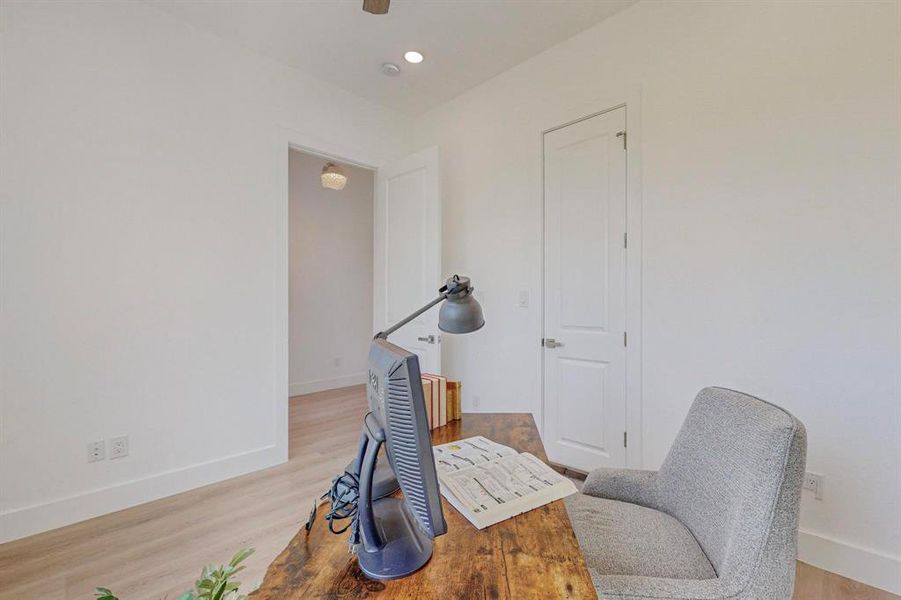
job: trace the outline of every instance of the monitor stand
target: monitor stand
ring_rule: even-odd
[[[373,487],[378,453],[385,439],[385,434],[377,419],[371,413],[366,416],[356,463],[360,465],[360,478],[358,512],[361,541],[354,548],[361,569],[368,578],[382,580],[397,579],[411,574],[426,564],[431,557],[433,540],[421,530],[410,513],[406,502],[402,499],[387,497],[374,500]]]
[[[380,499],[391,495],[400,489],[399,484],[393,471],[387,460],[387,455],[380,455],[381,460],[377,460],[373,480],[372,495],[373,499]],[[357,473],[357,459],[353,459],[347,466],[345,471],[349,473]]]

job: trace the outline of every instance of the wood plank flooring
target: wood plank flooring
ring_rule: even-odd
[[[122,600],[147,600],[174,599],[189,588],[204,564],[225,562],[240,547],[251,546],[257,549],[241,578],[247,591],[261,582],[266,568],[306,520],[312,502],[353,456],[366,403],[362,385],[292,398],[290,406],[290,459],[286,464],[0,546],[0,600],[79,600],[93,598],[92,589],[99,584],[113,589]],[[795,600],[897,600],[901,598],[799,562]]]
[[[145,600],[174,599],[191,587],[203,564],[226,562],[237,549],[251,545],[257,552],[246,561],[247,568],[240,578],[249,589],[261,581],[268,565],[286,545],[306,519],[313,501],[353,456],[366,407],[362,386],[290,399],[290,459],[286,464],[0,546],[0,597],[4,600],[68,600],[93,598],[92,589],[99,584],[111,588],[123,600]]]

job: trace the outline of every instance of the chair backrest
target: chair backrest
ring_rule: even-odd
[[[660,508],[678,519],[690,529],[716,570],[718,577],[728,579],[739,589],[766,585],[773,597],[783,597],[787,585],[789,597],[794,576],[800,494],[806,457],[806,434],[803,424],[785,410],[754,397],[728,389],[710,387],[699,392],[673,445],[658,474],[657,497]],[[768,582],[752,581],[761,577],[774,580]],[[770,571],[761,575],[761,569]]]

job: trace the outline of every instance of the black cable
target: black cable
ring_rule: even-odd
[[[333,479],[330,489],[324,493],[313,507],[305,527],[308,534],[317,515],[317,506],[327,498],[332,508],[325,514],[329,529],[334,534],[342,534],[350,528],[351,532],[349,542],[351,548],[359,543],[358,503],[359,499],[359,481],[357,476],[347,471]],[[351,519],[343,528],[336,530],[336,523],[346,519]]]

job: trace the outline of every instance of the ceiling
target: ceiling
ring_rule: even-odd
[[[329,82],[365,98],[409,114],[419,114],[455,96],[551,46],[566,39],[634,3],[635,0],[392,0],[388,15],[372,15],[361,11],[362,0],[231,0],[223,3],[209,0],[147,0],[151,4],[180,19]],[[413,48],[425,55],[425,61],[417,66],[404,62],[403,53]],[[390,78],[380,71],[383,62],[393,62],[401,68],[401,74]]]

